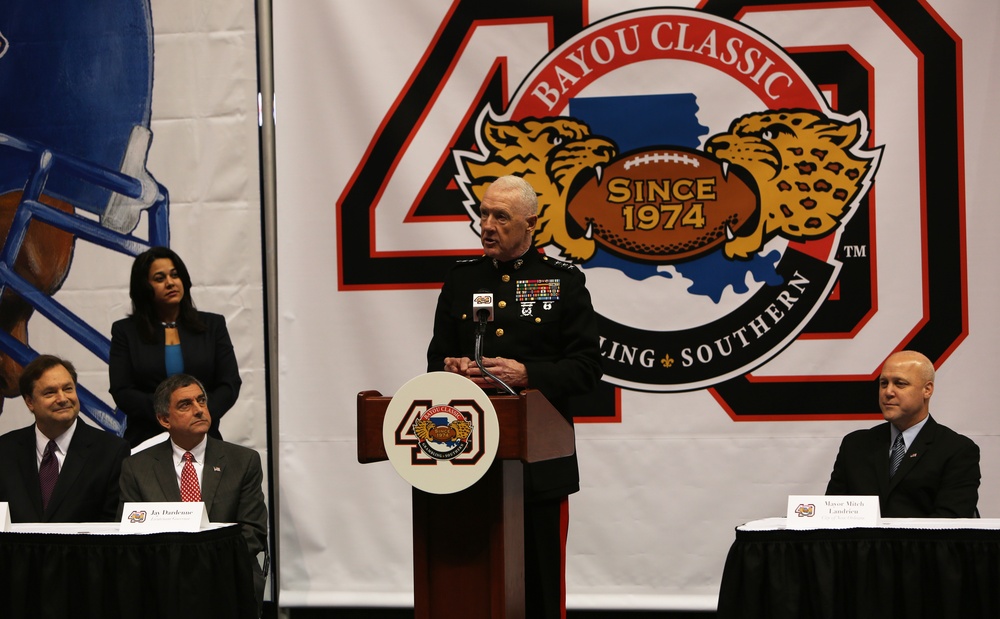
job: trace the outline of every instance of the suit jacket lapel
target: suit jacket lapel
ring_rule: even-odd
[[[202,474],[202,486],[201,490],[202,500],[206,507],[206,512],[210,514],[214,499],[225,471],[226,461],[226,455],[220,443],[211,437],[205,437],[208,442],[206,446],[205,461]]]
[[[164,501],[171,502],[180,502],[181,498],[179,484],[173,460],[172,444],[169,439],[149,448],[154,459],[154,463],[152,472],[161,491]]]
[[[35,426],[31,425],[19,436],[18,455],[17,459],[20,472],[20,478],[26,480],[26,487],[34,521],[39,522],[43,521],[44,514],[42,507],[42,501],[35,442]]]
[[[890,491],[894,489],[898,484],[918,463],[930,448],[937,433],[937,423],[929,416],[927,421],[913,442],[909,447],[896,473],[893,477],[890,484]]]
[[[875,440],[874,445],[870,454],[871,460],[871,465],[874,470],[878,483],[879,493],[880,497],[886,497],[891,489],[891,485],[888,472],[889,458],[889,449],[890,443],[889,438],[891,435],[889,423],[878,426],[874,436]]]

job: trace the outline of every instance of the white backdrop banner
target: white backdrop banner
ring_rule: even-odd
[[[822,494],[843,434],[879,422],[875,377],[887,354],[907,347],[927,354],[939,369],[932,411],[939,421],[973,437],[983,449],[982,515],[1000,513],[995,491],[1000,425],[989,386],[1000,332],[993,317],[1000,292],[991,236],[1000,223],[991,185],[1000,154],[992,142],[1000,127],[991,105],[1000,94],[994,68],[1000,60],[1000,9],[987,2],[932,0],[873,0],[843,4],[823,2],[681,2],[669,7],[637,0],[485,2],[462,0],[320,0],[274,3],[277,130],[280,377],[280,600],[283,605],[406,605],[412,603],[410,491],[388,463],[358,465],[354,397],[367,388],[390,395],[425,369],[435,298],[453,261],[479,255],[477,200],[492,177],[511,173],[525,176],[540,194],[539,250],[577,265],[586,275],[600,321],[604,378],[592,412],[576,426],[583,489],[571,498],[567,602],[575,608],[715,609],[724,559],[739,523],[784,513],[788,495]]]
[[[194,286],[191,295],[199,309],[225,315],[243,381],[239,400],[220,423],[225,439],[258,449],[266,457],[266,398],[264,364],[255,13],[253,3],[236,0],[206,4],[193,0],[112,0],[95,4],[53,0],[43,8],[31,0],[12,0],[0,6],[0,87],[12,95],[0,108],[0,208],[3,239],[13,241],[18,229],[10,223],[34,165],[40,161],[52,163],[48,176],[31,176],[42,185],[42,204],[55,204],[66,216],[55,223],[73,235],[39,234],[54,215],[38,208],[16,262],[18,273],[41,274],[25,286],[5,273],[0,311],[0,382],[3,393],[0,433],[34,422],[17,393],[17,369],[8,360],[31,359],[37,353],[53,353],[74,362],[79,374],[84,419],[120,433],[125,417],[108,394],[108,359],[111,324],[131,313],[128,291],[132,257],[150,245],[169,244],[186,263]],[[12,288],[32,304],[28,311],[11,293]],[[57,270],[51,266],[56,256],[65,258]]]

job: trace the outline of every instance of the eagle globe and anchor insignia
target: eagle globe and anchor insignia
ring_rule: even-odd
[[[389,402],[383,422],[383,442],[388,458],[399,475],[410,484],[423,491],[436,494],[450,494],[468,488],[481,478],[493,463],[499,446],[499,423],[494,406],[488,395],[473,382],[463,376],[446,372],[432,372],[415,377],[402,386]]]

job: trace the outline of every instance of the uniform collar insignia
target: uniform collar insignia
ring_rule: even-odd
[[[523,266],[524,262],[523,258],[519,258],[514,261],[511,265],[514,270],[518,270]],[[495,269],[499,269],[502,263],[494,258],[492,262]]]

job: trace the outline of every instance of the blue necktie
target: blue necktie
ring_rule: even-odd
[[[890,455],[889,477],[892,478],[901,463],[905,453],[905,445],[902,433],[900,433],[894,441]]]

